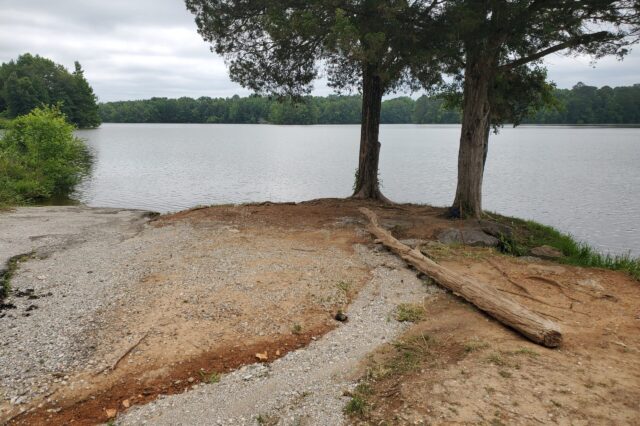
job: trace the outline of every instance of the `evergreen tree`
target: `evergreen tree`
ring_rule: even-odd
[[[448,71],[456,76],[461,90],[460,104],[463,112],[458,169],[458,184],[451,212],[456,217],[480,217],[482,210],[482,182],[491,124],[497,126],[507,121],[517,123],[527,114],[549,101],[552,88],[545,80],[546,72],[539,63],[547,55],[558,52],[590,54],[597,58],[610,54],[622,56],[627,53],[626,46],[636,41],[639,34],[640,3],[633,0],[556,0],[446,0],[445,25],[449,43],[440,56]]]
[[[424,42],[417,37],[417,24],[424,31],[438,9],[440,1],[374,0],[288,0],[273,2],[258,0],[186,0],[187,7],[195,16],[199,32],[205,40],[212,43],[215,51],[226,58],[232,80],[259,93],[282,95],[298,98],[309,93],[313,82],[323,70],[327,75],[330,85],[340,91],[356,88],[362,92],[362,113],[359,164],[357,169],[354,197],[385,200],[379,189],[378,172],[380,144],[378,139],[382,96],[403,87],[429,86],[440,77],[429,68],[431,57]]]

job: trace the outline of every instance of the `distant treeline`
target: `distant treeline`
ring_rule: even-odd
[[[103,122],[132,123],[261,123],[284,124],[356,124],[360,122],[361,100],[359,96],[332,96],[325,97],[307,97],[297,103],[258,96],[223,98],[202,97],[195,99],[185,97],[177,99],[155,98],[147,100],[100,103],[99,110]],[[556,105],[537,112],[523,122],[534,124],[640,124],[640,85],[613,88],[606,86],[598,88],[579,83],[571,89],[555,89]],[[381,123],[390,124],[413,123],[420,124],[443,124],[460,123],[460,111],[446,108],[445,100],[438,97],[422,96],[415,100],[408,97],[400,97],[383,101]]]

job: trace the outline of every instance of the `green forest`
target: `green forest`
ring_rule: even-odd
[[[325,97],[305,97],[299,102],[286,101],[260,96],[221,98],[202,97],[195,99],[184,97],[178,99],[154,98],[147,100],[110,102],[99,104],[100,119],[105,122],[130,123],[261,123],[284,124],[360,124],[362,102],[360,96],[344,96],[332,95]],[[640,84],[613,88],[606,86],[599,88],[578,83],[571,89],[554,89],[554,104],[534,113],[522,122],[533,124],[640,124]],[[460,111],[448,107],[445,100],[437,96],[422,96],[415,100],[409,97],[399,97],[382,101],[381,123],[389,124],[414,123],[419,124],[448,124],[460,122]]]
[[[26,53],[11,61],[0,65],[0,118],[6,120],[27,114],[39,106],[56,105],[66,118],[78,128],[91,128],[99,126],[101,121],[98,112],[97,100],[93,90],[86,79],[80,63],[75,61],[75,70],[70,73],[65,67],[43,57]]]

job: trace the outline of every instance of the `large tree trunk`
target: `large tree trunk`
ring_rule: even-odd
[[[380,190],[378,177],[380,144],[379,139],[379,130],[383,87],[381,79],[372,67],[365,66],[363,73],[363,88],[361,134],[359,160],[354,191],[352,198],[388,201],[382,194]]]
[[[480,218],[482,211],[482,187],[484,167],[488,150],[488,139],[490,128],[490,107],[489,94],[492,72],[490,58],[479,58],[476,60],[470,59],[465,70],[465,75],[462,123],[458,162],[458,177],[457,188],[454,202],[450,210],[452,216],[463,218]]]
[[[457,273],[442,266],[423,255],[418,249],[414,250],[398,241],[391,233],[380,226],[376,215],[370,209],[363,208],[359,210],[370,219],[369,231],[383,244],[419,270],[435,280],[439,284],[449,289],[502,323],[516,330],[531,340],[547,347],[556,347],[562,342],[562,335],[558,325],[536,313],[501,293],[489,284]]]

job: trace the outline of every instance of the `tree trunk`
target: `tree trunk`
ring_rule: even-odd
[[[414,250],[398,241],[391,233],[380,226],[376,215],[370,209],[362,208],[359,210],[370,219],[369,231],[377,237],[379,241],[417,269],[432,278],[439,284],[459,295],[500,322],[516,330],[531,340],[547,347],[556,347],[562,342],[562,336],[559,326],[555,323],[545,318],[501,293],[490,284],[462,275],[442,266],[423,255],[418,249]]]
[[[365,67],[363,74],[363,88],[361,134],[358,169],[357,170],[353,198],[360,199],[371,199],[389,202],[380,192],[378,175],[379,167],[379,154],[380,150],[379,133],[380,119],[383,90],[381,78],[377,75],[372,67]]]
[[[482,211],[482,187],[484,167],[488,150],[488,139],[490,128],[490,109],[489,92],[492,73],[490,58],[479,58],[476,60],[470,59],[465,70],[465,75],[462,123],[458,162],[458,179],[455,200],[450,210],[451,216],[463,218],[480,218]]]

